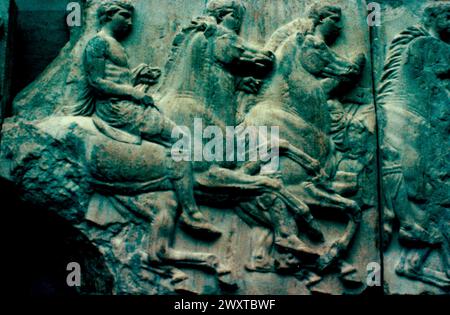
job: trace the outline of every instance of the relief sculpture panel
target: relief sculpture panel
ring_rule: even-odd
[[[383,241],[386,285],[388,292],[398,294],[443,293],[448,291],[450,283],[449,226],[449,124],[449,74],[450,3],[443,1],[425,3],[419,2],[402,7],[388,5],[384,6],[386,22],[376,35],[378,55],[383,56],[385,61],[377,66],[375,73],[378,77],[377,103],[379,116],[382,192]],[[394,17],[402,16],[402,25]]]
[[[0,175],[18,190],[23,201],[59,216],[78,231],[82,238],[96,249],[105,275],[113,280],[104,294],[364,294],[383,286],[386,293],[417,293],[411,281],[434,293],[446,292],[449,283],[448,156],[449,5],[439,2],[429,7],[420,5],[423,18],[418,26],[403,25],[415,19],[413,6],[403,8],[410,19],[383,24],[375,29],[367,21],[367,3],[363,0],[322,1],[216,0],[169,1],[143,0],[87,0],[82,2],[82,25],[70,28],[70,40],[44,72],[14,98],[11,117],[6,119],[2,129]],[[396,8],[386,5],[383,17],[389,18]],[[384,264],[385,283],[381,283],[380,267]]]

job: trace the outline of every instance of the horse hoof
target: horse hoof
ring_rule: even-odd
[[[321,282],[323,278],[321,276],[310,270],[303,269],[296,273],[295,276],[299,281],[304,281],[305,286],[309,289],[320,282]]]
[[[189,278],[185,273],[180,270],[176,270],[178,269],[174,270],[173,269],[172,274],[171,283],[174,285],[178,284],[183,282]]]
[[[329,267],[335,260],[339,255],[342,249],[342,244],[339,242],[334,242],[330,247],[326,253],[326,254],[320,257],[317,262],[319,270],[323,270]]]
[[[280,179],[276,177],[272,177],[269,175],[260,175],[261,179],[258,183],[259,186],[265,187],[273,191],[278,191],[282,189],[282,183]]]
[[[442,237],[438,230],[435,227],[431,226],[429,230],[426,229],[419,224],[413,223],[413,224],[401,226],[399,232],[399,241],[407,245],[411,243],[414,244],[420,243],[426,246],[438,247],[443,241]]]
[[[219,273],[218,277],[218,281],[220,286],[223,290],[230,291],[235,291],[240,288],[239,287],[237,280],[231,272],[226,273],[221,275]]]
[[[200,236],[201,237],[213,238],[214,239],[219,237],[223,234],[221,231],[203,218],[199,219],[193,219],[186,215],[182,215],[180,222],[180,226],[187,232],[191,234]]]
[[[315,221],[310,221],[309,223],[308,221],[307,232],[308,234],[311,239],[311,240],[319,242],[324,242],[324,236],[320,229],[320,228],[319,224]]]
[[[252,257],[250,262],[249,263],[245,265],[245,267],[248,271],[255,272],[273,272],[274,268],[274,262],[273,258],[264,258]]]
[[[363,282],[360,276],[358,275],[357,270],[353,265],[351,265],[344,261],[341,261],[340,271],[340,275],[339,277],[341,281],[344,285],[348,287],[355,288],[360,286],[364,283]]]
[[[299,239],[294,234],[286,238],[276,237],[274,244],[279,248],[290,252],[297,256],[306,257],[313,259],[317,259],[319,256],[319,254],[311,248],[307,246]]]

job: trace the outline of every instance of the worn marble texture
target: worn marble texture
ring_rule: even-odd
[[[67,222],[94,249],[82,263],[89,272],[87,277],[102,277],[97,292],[117,294],[361,294],[383,288],[386,294],[446,293],[448,289],[448,146],[433,145],[448,142],[448,16],[430,10],[426,24],[401,34],[400,45],[389,46],[397,34],[420,21],[425,4],[421,1],[381,2],[381,26],[368,26],[366,1],[174,0],[170,1],[142,0],[85,0],[81,27],[70,28],[70,40],[44,72],[13,99],[12,114],[3,125],[0,159],[0,176],[12,184],[26,203],[43,208]],[[185,151],[174,151],[173,127],[185,127],[178,135],[195,134],[197,120],[225,135],[229,127],[237,128],[236,135],[216,141],[212,159],[174,159]],[[259,135],[258,144],[264,146],[272,159],[270,163],[260,155],[256,160],[225,155],[218,148],[255,127],[279,128],[275,143],[272,134]],[[211,150],[211,134],[195,143]],[[383,265],[384,284],[375,271]]]
[[[387,293],[398,294],[445,293],[449,287],[450,259],[449,252],[450,248],[449,239],[450,226],[448,202],[450,189],[448,185],[449,163],[449,88],[448,84],[449,66],[450,4],[446,2],[424,2],[412,1],[401,3],[391,3],[386,1],[383,6],[381,27],[374,29],[374,72],[377,83],[377,105],[378,109],[383,200],[382,207],[385,289]]]

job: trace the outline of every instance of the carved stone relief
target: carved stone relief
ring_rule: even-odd
[[[449,123],[450,115],[449,108],[450,32],[450,4],[446,2],[418,2],[413,4],[397,7],[386,4],[384,8],[385,23],[376,35],[375,48],[379,54],[385,56],[384,67],[378,64],[375,72],[378,78],[377,103],[378,107],[383,201],[382,205],[384,266],[387,292],[398,294],[442,293],[450,289],[449,198]],[[402,23],[398,23],[400,14]],[[379,43],[391,43],[384,46]]]
[[[83,26],[72,28],[70,41],[39,78],[20,93],[13,102],[14,116],[6,120],[2,131],[0,175],[15,185],[24,200],[54,212],[75,227],[97,248],[113,282],[113,294],[227,293],[238,294],[361,294],[370,289],[368,266],[382,266],[380,251],[383,244],[387,293],[411,293],[409,285],[392,286],[394,262],[398,277],[431,284],[437,294],[448,287],[448,220],[435,220],[448,215],[447,149],[423,144],[431,136],[434,142],[448,143],[448,22],[441,11],[429,9],[425,25],[405,30],[381,58],[377,55],[388,41],[383,29],[371,30],[366,22],[367,6],[364,0],[340,1],[198,0],[190,1],[90,0],[83,2]],[[436,251],[443,264],[437,269],[425,267],[425,260]],[[421,45],[431,45],[427,55]],[[371,47],[371,37],[380,43]],[[431,92],[425,96],[422,84]]]

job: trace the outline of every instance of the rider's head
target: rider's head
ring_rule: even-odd
[[[210,0],[207,6],[207,14],[215,17],[218,23],[229,29],[233,30],[237,33],[240,31],[244,14],[245,12],[245,8],[240,0]]]
[[[97,12],[99,22],[102,27],[108,27],[114,35],[120,38],[126,37],[130,32],[132,28],[132,18],[134,7],[130,0],[105,0],[100,3]]]
[[[340,8],[336,6],[330,5],[314,5],[310,10],[308,16],[313,22],[314,26],[314,29],[321,33],[324,39],[327,43],[331,43],[335,41],[340,34],[342,27],[341,16],[342,18],[342,13]]]
[[[449,42],[450,38],[450,2],[439,1],[427,6],[425,9],[423,19],[424,24],[434,35],[447,42]]]

